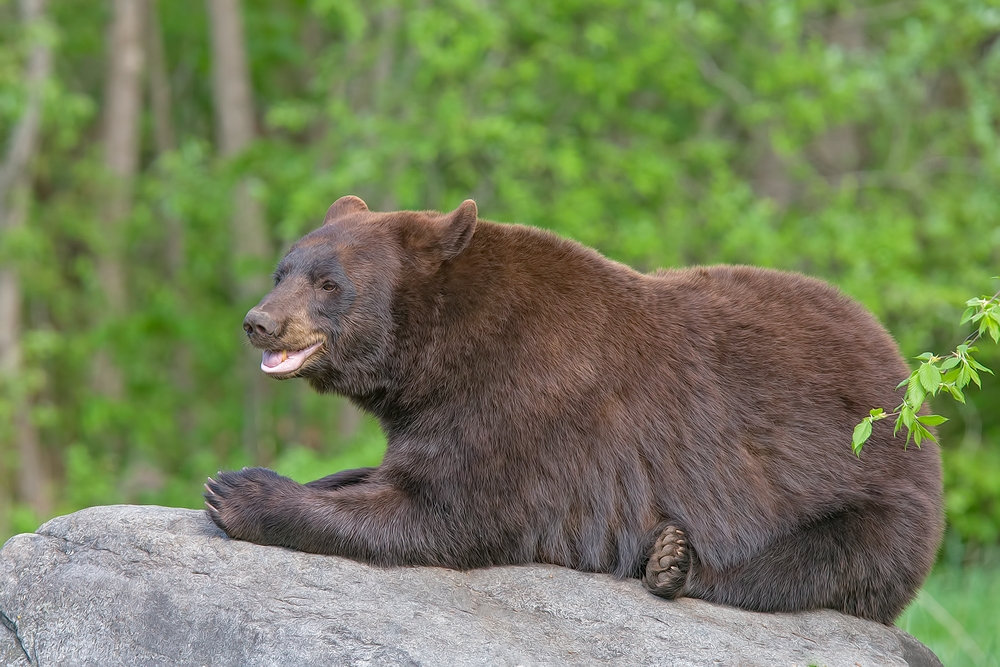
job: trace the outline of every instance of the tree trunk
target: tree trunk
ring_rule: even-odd
[[[844,176],[859,169],[863,159],[863,144],[858,127],[854,124],[841,124],[830,128],[815,143],[812,150],[813,162],[831,186],[838,187]],[[825,27],[826,39],[829,44],[834,45],[846,52],[857,52],[865,49],[865,27],[862,13],[857,11],[846,13],[837,13],[828,20]]]
[[[142,97],[142,77],[144,54],[142,45],[146,0],[115,0],[110,39],[111,44],[104,103],[105,110],[102,133],[105,166],[113,179],[102,216],[106,227],[103,236],[106,243],[98,258],[98,278],[106,300],[107,312],[112,318],[123,316],[126,306],[126,294],[124,268],[123,223],[131,208],[133,185],[139,162],[139,125]],[[95,387],[100,394],[113,399],[119,399],[124,391],[121,373],[107,349],[102,349],[95,355],[94,372]]]
[[[250,77],[244,42],[242,17],[238,0],[209,0],[212,39],[214,92],[217,127],[217,141],[221,157],[229,158],[243,150],[256,136]],[[250,196],[248,184],[244,181],[237,189],[235,195],[235,212],[232,221],[235,260],[237,267],[237,294],[240,299],[260,298],[268,283],[267,277],[259,275],[255,270],[272,258],[262,209],[259,202]]]
[[[239,0],[207,0],[211,29],[217,143],[221,157],[228,158],[242,151],[255,137],[255,128],[251,80],[245,46],[243,23]],[[248,308],[266,293],[268,286],[267,266],[272,255],[261,204],[251,196],[248,180],[242,180],[234,190],[234,213],[231,223],[237,304]],[[246,386],[244,417],[241,438],[246,454],[259,463],[266,464],[273,455],[273,429],[270,418],[269,386],[265,384],[267,380],[258,370],[259,354],[247,347],[240,362]]]
[[[51,483],[43,459],[38,433],[30,414],[31,403],[27,392],[18,385],[23,376],[21,353],[21,329],[22,297],[19,272],[12,266],[2,266],[0,270],[0,385],[10,398],[13,419],[9,429],[0,430],[0,480],[7,489],[11,488],[9,471],[2,469],[8,459],[7,450],[16,450],[17,481],[16,486],[16,500],[27,504],[38,518],[46,518],[51,515],[53,508]],[[43,86],[51,71],[51,51],[44,42],[38,42],[32,47],[25,73],[27,100],[24,113],[12,133],[8,151],[0,168],[0,239],[24,224],[28,210],[28,166],[36,151],[41,119]],[[22,23],[28,26],[43,19],[45,0],[21,0]],[[9,532],[9,495],[0,491],[0,535]],[[9,433],[13,443],[6,438]]]
[[[152,114],[156,154],[160,158],[177,148],[176,132],[172,114],[173,103],[157,0],[150,0],[147,8],[146,37],[150,107]],[[166,254],[166,276],[181,303],[185,301],[183,273],[185,265],[186,230],[182,221],[166,206],[161,205],[158,212],[163,220],[166,237],[164,243]],[[194,392],[192,351],[185,340],[181,339],[177,341],[170,372],[173,386],[180,397],[190,397]],[[183,400],[177,408],[177,423],[181,437],[188,437],[193,429],[193,405]]]
[[[171,88],[167,68],[166,58],[158,12],[158,4],[156,0],[149,0],[150,4],[147,8],[146,42],[149,76],[150,106],[152,111],[155,143],[158,155],[176,149],[176,135],[171,110]]]
[[[770,199],[780,211],[787,209],[796,196],[795,185],[791,179],[785,159],[774,150],[769,127],[765,125],[753,129],[751,145],[756,154],[751,181],[752,188],[758,196]]]
[[[774,150],[769,123],[750,127],[750,182],[756,196],[770,199],[779,210],[785,210],[795,198],[795,185],[790,178],[785,160]],[[699,70],[704,78],[728,97],[735,105],[748,106],[754,102],[754,94],[738,80],[722,70],[708,54],[704,54],[698,61]],[[709,118],[707,122],[714,123]]]

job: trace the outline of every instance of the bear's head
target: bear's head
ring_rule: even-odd
[[[399,348],[411,343],[401,340],[433,306],[434,283],[443,265],[456,259],[468,246],[476,229],[477,211],[475,203],[469,199],[451,213],[401,211],[389,213],[373,213],[359,197],[347,196],[338,199],[328,210],[323,226],[297,241],[280,262],[274,274],[275,287],[246,316],[243,326],[252,345],[263,351],[261,369],[278,380],[304,376],[316,390],[360,397],[377,391],[391,378],[388,369]]]

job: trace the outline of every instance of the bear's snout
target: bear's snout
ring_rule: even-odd
[[[249,337],[255,333],[262,336],[273,336],[277,328],[277,323],[271,315],[258,307],[253,307],[247,314],[243,323],[243,328]]]

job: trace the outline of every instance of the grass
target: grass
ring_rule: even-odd
[[[926,582],[918,597],[897,621],[897,626],[915,637],[935,652],[945,667],[1000,667],[1000,560],[990,559],[981,563],[963,566],[939,563]]]

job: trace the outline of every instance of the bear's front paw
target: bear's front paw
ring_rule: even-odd
[[[208,478],[205,487],[206,510],[215,524],[233,538],[264,544],[273,544],[276,536],[268,534],[281,522],[276,515],[284,502],[300,488],[297,483],[265,468],[245,468],[240,471],[220,471],[215,478]]]
[[[647,564],[643,582],[646,588],[653,594],[670,599],[677,597],[681,594],[687,581],[691,563],[691,553],[685,532],[674,526],[668,526],[658,536]]]

